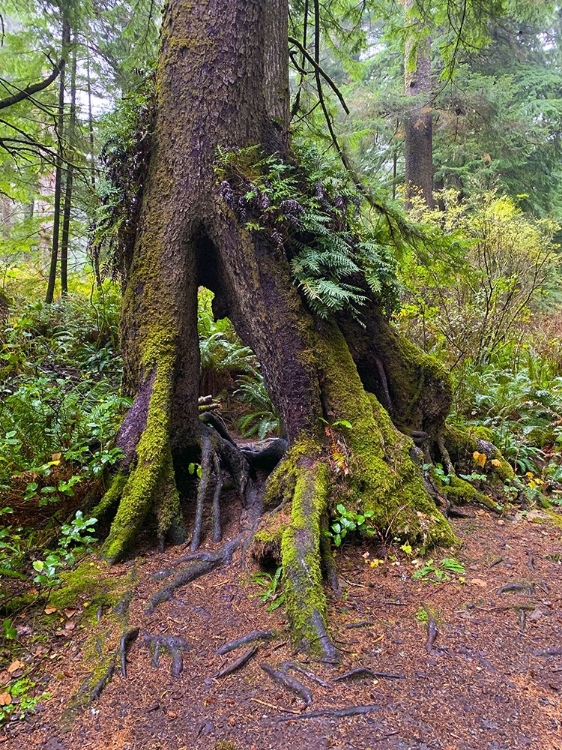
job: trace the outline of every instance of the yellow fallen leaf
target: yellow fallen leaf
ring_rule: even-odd
[[[497,468],[501,467],[501,461],[498,459],[492,459],[491,462],[492,465]]]
[[[474,451],[473,456],[474,461],[481,467],[485,466],[487,460],[487,456],[483,453],[477,452],[479,451]]]
[[[52,461],[60,461],[62,454],[59,452],[57,453],[52,454]]]
[[[0,693],[0,706],[6,706],[11,704],[12,702],[12,698],[10,694],[6,692],[2,692],[4,693]]]

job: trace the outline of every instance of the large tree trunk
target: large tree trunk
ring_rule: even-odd
[[[376,397],[366,392],[346,340],[348,321],[319,322],[308,312],[293,282],[284,249],[262,232],[248,232],[220,196],[214,169],[218,149],[242,149],[259,143],[264,152],[288,156],[287,0],[201,0],[196,4],[170,0],[164,13],[157,81],[157,111],[154,144],[135,249],[124,295],[123,331],[126,385],[136,397],[119,436],[130,470],[105,549],[110,560],[122,557],[150,511],[157,513],[161,538],[172,530],[176,539],[183,533],[176,486],[178,475],[197,450],[203,433],[203,462],[208,463],[208,436],[198,418],[197,286],[201,283],[213,290],[222,315],[229,315],[242,339],[255,351],[289,439],[289,450],[265,486],[265,502],[269,508],[284,502],[291,515],[273,531],[264,524],[256,536],[263,540],[275,534],[284,569],[288,615],[297,644],[330,660],[337,656],[326,629],[326,603],[321,576],[321,541],[331,503],[344,501],[349,508],[371,510],[379,530],[428,544],[452,542],[451,530],[426,492],[410,439],[397,430]],[[371,361],[357,329],[352,331],[365,385]],[[403,387],[413,396],[409,409],[416,424],[424,423],[413,385]],[[374,307],[367,334],[389,327]],[[384,348],[392,338],[388,332],[374,342]],[[334,445],[345,446],[344,464],[335,454]],[[372,354],[384,363],[385,350]],[[352,428],[337,426],[344,419]],[[108,503],[117,497],[110,489]]]

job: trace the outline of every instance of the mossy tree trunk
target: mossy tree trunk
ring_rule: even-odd
[[[288,614],[297,644],[330,660],[336,655],[326,629],[326,604],[321,575],[321,538],[331,503],[342,501],[355,510],[370,509],[378,529],[427,544],[452,542],[452,532],[426,492],[410,439],[396,429],[381,403],[367,391],[370,367],[390,374],[394,410],[423,424],[420,395],[431,378],[419,367],[413,384],[409,373],[400,391],[400,368],[407,360],[413,373],[412,352],[403,350],[376,308],[364,334],[348,320],[320,322],[309,313],[292,281],[284,249],[262,233],[248,233],[220,197],[214,170],[218,148],[232,150],[260,144],[264,153],[288,154],[287,0],[169,0],[164,13],[156,87],[157,109],[153,151],[143,198],[140,224],[124,296],[123,323],[126,383],[136,398],[119,435],[129,472],[105,549],[110,560],[122,557],[150,512],[157,512],[160,536],[183,537],[176,478],[199,446],[198,391],[197,285],[203,284],[212,290],[221,315],[229,315],[242,339],[255,351],[289,439],[289,450],[267,483],[264,500],[269,508],[284,502],[291,512],[279,530],[279,547],[285,573]]]

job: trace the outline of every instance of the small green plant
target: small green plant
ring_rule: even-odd
[[[4,691],[0,695],[1,700],[0,705],[0,724],[15,714],[21,719],[29,712],[34,710],[38,703],[51,697],[51,694],[46,692],[39,696],[31,696],[30,694],[36,686],[36,683],[26,677],[22,677],[12,684]]]
[[[450,580],[452,574],[458,575],[461,582],[464,582],[465,566],[453,558],[444,558],[439,562],[435,562],[431,559],[427,560],[423,566],[414,572],[412,578],[415,580],[430,580],[436,583],[441,583]]]
[[[283,566],[278,566],[274,574],[269,573],[265,571],[260,571],[253,576],[253,582],[257,584],[265,590],[259,595],[263,604],[270,602],[267,608],[267,612],[272,612],[285,602],[285,594],[282,587]]]
[[[329,529],[324,532],[330,538],[335,547],[340,547],[343,541],[349,533],[353,532],[357,534],[369,537],[374,535],[375,531],[367,524],[368,520],[374,515],[373,511],[368,510],[361,513],[355,513],[349,510],[342,504],[338,504],[336,507],[337,514],[331,523]]]
[[[97,539],[90,533],[97,522],[96,518],[84,519],[82,511],[77,511],[75,518],[68,524],[64,524],[61,529],[61,536],[56,550],[48,553],[44,560],[34,560],[33,569],[37,572],[33,580],[37,583],[47,586],[52,586],[60,584],[59,573],[62,569],[74,565],[76,560],[75,553],[88,551],[90,547]]]

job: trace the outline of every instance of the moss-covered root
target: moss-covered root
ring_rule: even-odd
[[[292,523],[284,531],[281,542],[281,554],[284,573],[286,604],[286,609],[295,644],[298,648],[327,662],[334,663],[338,662],[338,653],[329,636],[326,624],[326,599],[322,585],[320,542],[322,517],[326,510],[329,486],[329,468],[312,454],[312,457],[301,457],[294,465],[292,470],[296,477],[294,492],[292,500]]]
[[[371,523],[382,533],[400,538],[425,547],[436,545],[449,547],[457,541],[450,525],[440,512],[425,488],[420,467],[413,457],[414,443],[395,428],[387,412],[373,395],[365,391],[346,342],[338,328],[326,325],[322,328],[320,342],[321,350],[322,386],[326,416],[331,424],[330,431],[335,441],[340,441],[347,453],[347,472],[338,484],[336,497],[354,512],[372,511]]]
[[[150,398],[146,426],[137,446],[137,462],[124,487],[118,509],[103,550],[103,554],[109,562],[115,562],[124,556],[134,541],[150,511],[155,510],[158,518],[158,532],[161,543],[171,529],[176,528],[175,541],[186,538],[179,511],[179,499],[175,482],[169,435],[170,428],[171,380],[172,365],[164,359],[159,364]]]
[[[91,516],[99,520],[104,519],[119,502],[122,496],[128,477],[126,473],[119,471],[112,479],[108,488],[99,503],[95,506],[91,512]]]

